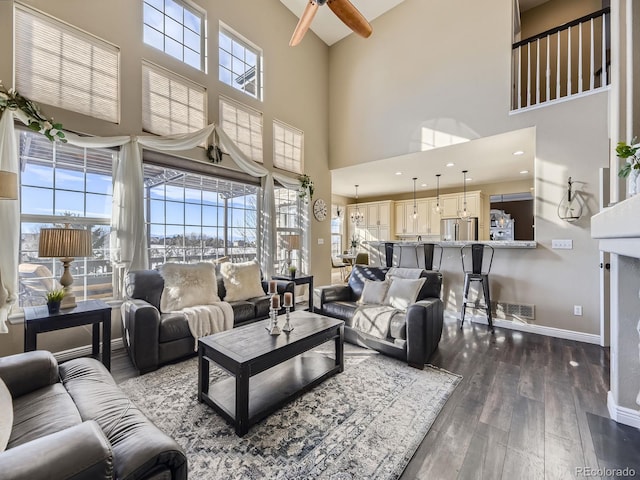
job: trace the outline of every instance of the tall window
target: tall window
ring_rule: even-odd
[[[221,96],[220,99],[220,122],[224,131],[236,144],[245,155],[254,161],[263,163],[263,118],[262,113],[247,106]]]
[[[221,24],[219,32],[219,80],[224,83],[237,89],[258,100],[262,100],[262,51],[233,31],[229,28]]]
[[[143,0],[144,42],[176,58],[189,65],[202,71],[206,71],[206,39],[205,14],[188,3],[180,0]]]
[[[143,78],[142,95],[143,130],[162,135],[186,133],[196,131],[205,127],[207,123],[206,109],[206,89],[199,85],[166,69],[143,61],[142,68]]]
[[[112,168],[115,151],[103,149],[86,149],[59,143],[51,143],[42,134],[18,130],[21,168],[21,221],[19,279],[19,301],[21,306],[37,305],[46,303],[44,295],[47,291],[55,288],[62,273],[62,265],[59,259],[38,258],[39,233],[41,228],[69,224],[75,228],[89,228],[92,233],[93,257],[75,260],[71,266],[74,282],[72,286],[77,299],[112,297],[112,272],[109,247],[112,193]]]
[[[246,261],[256,257],[257,248],[257,200],[259,190],[257,186],[202,175],[182,170],[148,164],[144,164],[145,204],[145,216],[149,241],[149,265],[153,268],[169,261],[190,262],[209,260],[228,255],[234,261]]]
[[[62,22],[24,6],[16,3],[15,10],[15,76],[16,88],[23,95],[34,101],[51,105],[115,123],[119,123],[119,48]]]
[[[343,230],[342,217],[336,214],[332,214],[331,223],[331,255],[334,256],[340,255],[342,253],[343,239]]]
[[[300,206],[300,200],[297,191],[284,188],[275,188],[276,228],[277,235],[276,254],[276,272],[286,273],[288,265],[295,265],[298,269],[302,268],[302,256],[303,234],[301,220],[302,218]]]
[[[274,147],[274,166],[298,174],[302,174],[303,170],[303,142],[304,136],[303,132],[275,119],[273,123]]]

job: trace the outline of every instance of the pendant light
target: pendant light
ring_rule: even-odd
[[[355,185],[355,189],[356,191],[355,196],[356,204],[355,211],[351,213],[351,220],[353,224],[358,225],[364,220],[364,215],[359,211],[358,202],[358,189],[359,185]]]
[[[471,214],[467,209],[466,186],[466,175],[468,172],[468,170],[464,170],[462,171],[463,175],[463,208],[462,210],[458,210],[458,215],[460,218],[468,220],[471,216]]]
[[[413,220],[417,219],[417,214],[416,195],[416,183],[417,177],[413,177]]]
[[[434,208],[433,207],[433,212],[437,214],[441,214],[442,212],[442,207],[440,206],[439,199],[439,181],[441,174],[436,174],[437,182],[437,191],[436,204]]]

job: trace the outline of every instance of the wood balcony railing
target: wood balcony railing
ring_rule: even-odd
[[[512,56],[513,74],[512,110],[517,110],[559,100],[603,88],[610,84],[609,66],[610,62],[610,9],[606,8],[513,44]]]

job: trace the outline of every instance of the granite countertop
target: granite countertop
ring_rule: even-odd
[[[423,244],[436,243],[444,248],[459,248],[465,245],[473,243],[479,243],[489,245],[495,248],[509,248],[514,249],[518,248],[525,249],[532,249],[537,248],[537,241],[438,241],[420,241],[422,242],[401,240],[397,241],[391,240],[389,241],[374,241],[364,242],[373,245],[388,243],[403,245],[419,245]]]

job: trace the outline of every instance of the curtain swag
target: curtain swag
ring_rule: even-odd
[[[116,275],[114,293],[121,295],[124,279],[128,270],[149,268],[146,250],[147,241],[144,221],[142,149],[147,148],[162,151],[180,151],[190,149],[202,144],[215,132],[220,144],[240,170],[252,176],[261,178],[263,195],[261,201],[263,214],[261,218],[261,240],[258,246],[258,257],[265,275],[270,277],[274,272],[276,240],[274,180],[286,188],[301,191],[301,180],[268,170],[247,157],[222,129],[211,124],[204,128],[191,133],[165,136],[134,136],[86,137],[62,130],[60,135],[54,132],[57,138],[66,140],[69,144],[86,148],[106,148],[121,147],[114,175],[111,245],[111,257]],[[8,333],[6,321],[13,305],[17,302],[18,280],[18,259],[20,220],[20,201],[0,201],[0,217],[3,227],[0,231],[0,243],[3,247],[0,253],[0,333]],[[35,118],[31,114],[20,109],[3,109],[0,121],[0,169],[18,173],[19,163],[14,126],[14,117],[29,127],[35,121],[40,122],[43,117]],[[309,202],[303,202],[304,208],[302,229],[308,233],[310,225]],[[304,235],[303,255],[307,272],[310,247],[310,235]],[[308,186],[305,193],[310,196]]]

